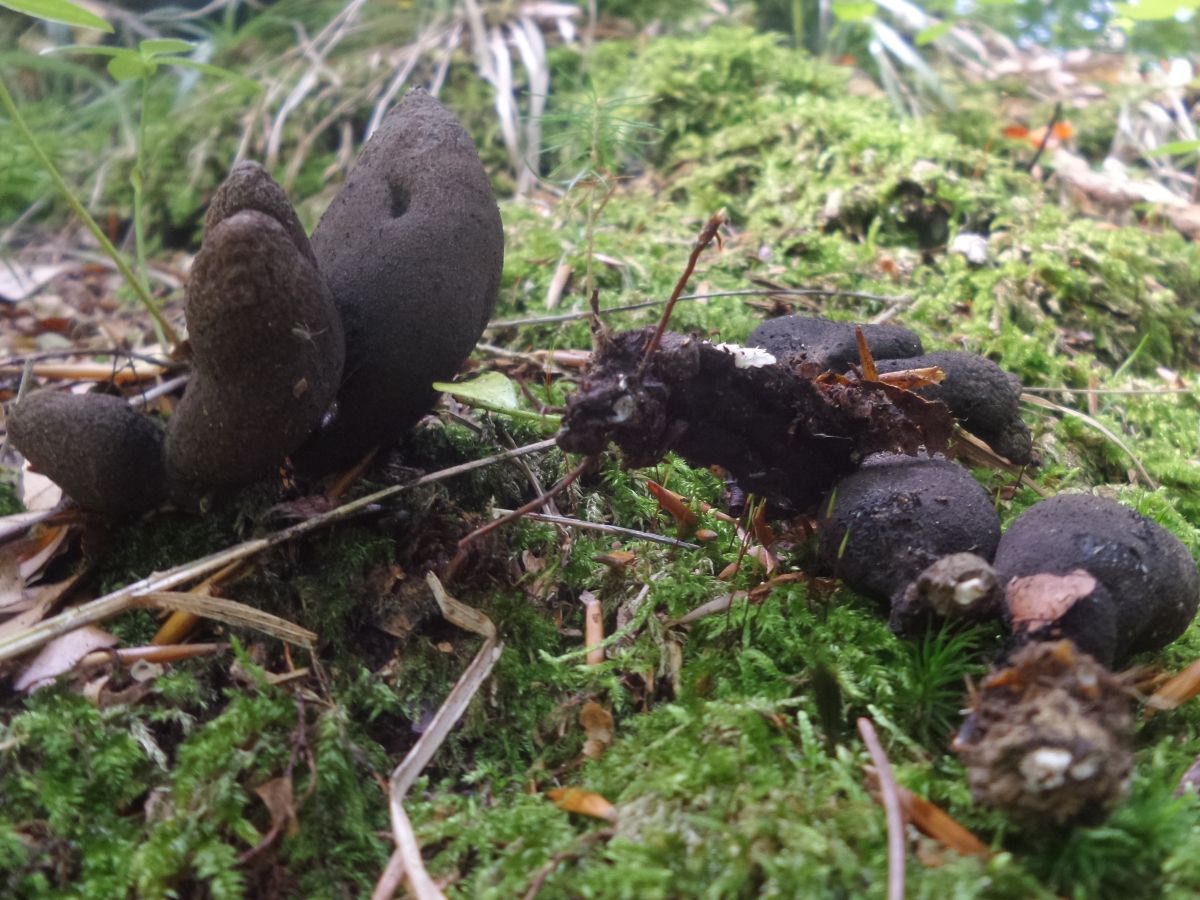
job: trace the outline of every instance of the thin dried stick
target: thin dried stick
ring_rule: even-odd
[[[1040,394],[1054,394],[1058,393],[1096,395],[1150,395],[1193,394],[1197,392],[1197,387],[1172,388],[1168,387],[1156,388],[1080,388],[1058,387],[1032,387],[1026,386],[1022,388],[1025,393]]]
[[[530,883],[529,887],[523,896],[523,900],[535,900],[547,879],[563,861],[579,855],[589,845],[597,841],[611,839],[616,831],[612,829],[602,829],[598,831],[586,832],[577,839],[574,846],[556,852],[537,873]]]
[[[588,456],[550,489],[517,509],[487,523],[464,536],[458,543],[457,553],[447,568],[443,580],[447,582],[451,581],[465,561],[468,548],[475,541],[502,526],[518,519],[529,513],[539,509],[569,486],[595,462],[595,456]]]
[[[399,803],[393,802],[390,807],[396,848],[390,858],[384,873],[372,894],[372,900],[390,900],[398,889],[402,880],[406,878],[416,900],[444,900],[444,894],[431,879],[424,865],[420,849],[407,814]]]
[[[503,650],[503,643],[497,641],[494,625],[487,616],[473,609],[464,617],[464,605],[447,596],[439,580],[431,572],[426,579],[446,617],[461,627],[465,627],[485,637],[485,641],[470,664],[456,683],[418,741],[389,777],[389,807],[396,848],[372,895],[373,900],[390,900],[405,878],[418,900],[432,900],[443,896],[426,871],[412,827],[403,807],[403,799],[412,785],[465,712],[471,701],[493,669]]]
[[[886,814],[888,839],[888,900],[904,900],[905,890],[905,869],[906,857],[904,841],[904,824],[898,787],[890,764],[871,721],[864,716],[857,719],[857,727],[875,766]]]
[[[718,235],[719,230],[725,221],[725,212],[721,210],[711,216],[695,242],[684,270],[677,282],[668,301],[654,333],[646,348],[639,370],[639,375],[644,373],[650,359],[655,351],[668,324],[674,308],[692,276],[700,255]]]
[[[230,645],[226,643],[201,643],[193,644],[153,645],[130,648],[117,648],[94,651],[75,664],[72,671],[83,672],[112,663],[130,666],[139,661],[154,663],[166,663],[221,653],[229,649]]]
[[[760,296],[789,296],[844,297],[897,304],[910,304],[913,298],[902,296],[890,296],[844,290],[773,288],[753,288],[679,295],[676,301],[686,301],[733,297]],[[545,324],[551,324],[588,318],[592,316],[639,310],[659,306],[666,303],[668,299],[653,299],[623,305],[600,308],[596,310],[579,311],[536,317],[505,320],[495,320],[488,323],[487,330]]]
[[[416,487],[437,482],[519,456],[551,449],[557,444],[553,438],[434,472],[403,484],[389,487],[345,504],[335,509],[261,538],[253,539],[166,571],[152,575],[102,597],[71,609],[0,642],[0,663],[36,649],[58,636],[83,625],[93,624],[132,607],[139,598],[158,591],[168,591],[217,571],[232,563],[245,559],[367,510],[384,500]]]
[[[580,529],[610,534],[686,549],[699,549],[699,545],[649,532],[603,523],[597,523],[560,515],[530,512],[525,517],[533,520]],[[513,511],[495,508],[494,512],[503,515],[512,515]]]
[[[1138,457],[1126,443],[1114,432],[1098,420],[1087,414],[1082,412],[1027,393],[1022,393],[1020,400],[1034,406],[1078,418],[1099,432],[1111,441],[1129,457],[1146,486],[1152,490],[1156,490],[1158,486],[1154,479],[1150,476]]]
[[[1058,101],[1055,106],[1051,117],[1046,127],[1045,132],[1039,145],[1034,155],[1026,167],[1026,172],[1032,172],[1043,154],[1062,112],[1062,102]]]

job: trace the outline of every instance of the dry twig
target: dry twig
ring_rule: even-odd
[[[657,348],[666,329],[675,306],[687,285],[694,271],[700,255],[715,238],[720,243],[719,230],[726,220],[725,213],[721,210],[711,216],[695,242],[684,270],[677,282],[667,303],[653,336],[647,344],[638,374],[644,373],[647,365]]]
[[[94,624],[133,607],[148,594],[168,591],[217,571],[232,563],[248,558],[322,528],[370,510],[382,501],[419,486],[439,482],[470,471],[527,454],[552,449],[555,445],[554,438],[542,441],[431,473],[400,485],[395,485],[342,505],[335,509],[261,538],[252,539],[202,558],[150,576],[95,600],[77,606],[0,642],[0,663],[10,660],[40,647],[57,636],[87,624]]]
[[[844,297],[890,303],[898,307],[910,304],[913,298],[902,296],[890,296],[847,290],[794,288],[753,288],[723,291],[717,291],[680,295],[676,301],[704,300],[733,297],[767,296],[779,296]],[[486,330],[558,323],[622,312],[635,311],[660,306],[669,301],[665,297],[616,306],[519,319],[489,321]]]
[[[431,573],[425,578],[447,619],[485,637],[484,643],[436,713],[421,737],[391,774],[389,781],[389,805],[396,848],[372,895],[373,900],[390,900],[404,878],[419,900],[430,900],[444,896],[426,872],[412,827],[403,807],[403,798],[464,713],[471,701],[491,672],[503,649],[503,643],[497,641],[493,623],[482,613],[471,609],[471,616],[464,616],[462,605],[447,595],[438,578]]]
[[[906,859],[903,816],[898,786],[888,759],[870,719],[861,716],[857,721],[857,727],[875,766],[887,818],[888,850],[888,900],[905,900],[905,865]]]
[[[530,512],[525,514],[527,518],[552,524],[616,535],[636,540],[641,540],[684,549],[699,550],[699,545],[649,532],[603,523],[597,523],[559,515]],[[512,516],[514,511],[496,508],[492,512],[505,516]]]

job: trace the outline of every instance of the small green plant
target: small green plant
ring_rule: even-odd
[[[163,316],[150,292],[145,255],[143,187],[146,169],[146,109],[150,81],[161,65],[184,67],[257,87],[254,83],[235,73],[180,55],[194,50],[194,44],[176,39],[154,39],[141,42],[136,50],[118,47],[72,45],[52,50],[110,57],[107,71],[118,81],[141,81],[141,100],[135,164],[130,177],[134,195],[134,220],[137,272],[132,269],[66,182],[26,122],[1,76],[0,81],[0,102],[38,162],[51,179],[75,215],[82,221],[152,318],[160,342],[169,345],[178,344],[178,337]],[[31,0],[27,2],[2,2],[0,6],[41,19],[111,33],[113,29],[105,20],[65,0]]]
[[[134,195],[134,223],[138,281],[142,292],[149,293],[145,246],[143,189],[146,172],[146,127],[148,116],[148,98],[151,81],[161,65],[187,68],[226,79],[235,80],[257,90],[255,83],[230,71],[181,55],[192,52],[196,47],[193,43],[176,38],[142,40],[136,49],[102,46],[72,45],[56,48],[52,52],[56,52],[109,57],[106,70],[118,82],[139,82],[141,94],[136,145],[136,162],[129,177]]]
[[[544,118],[544,122],[556,136],[546,143],[546,151],[560,156],[561,162],[556,171],[568,174],[565,180],[567,197],[579,197],[578,206],[583,209],[586,253],[585,295],[590,297],[595,289],[594,259],[596,228],[601,214],[618,186],[620,173],[638,146],[649,142],[649,134],[655,130],[651,124],[624,116],[623,112],[638,101],[634,98],[619,96],[604,99],[590,81],[576,103]]]
[[[935,746],[942,744],[959,723],[965,678],[981,671],[978,652],[981,636],[977,630],[956,630],[952,625],[944,624],[938,630],[930,628],[921,639],[902,643],[901,650],[904,656],[902,680],[905,705],[912,713],[912,732],[922,743]]]

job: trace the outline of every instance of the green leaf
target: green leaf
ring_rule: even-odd
[[[189,53],[196,48],[194,43],[178,39],[150,39],[139,42],[138,50],[142,57],[147,59],[168,54],[176,54]]]
[[[256,91],[261,90],[263,86],[251,79],[229,70],[209,64],[199,62],[190,58],[171,56],[160,56],[155,58],[155,64],[176,66],[191,69],[217,77],[237,82]]]
[[[1200,0],[1138,0],[1133,3],[1119,3],[1115,5],[1114,9],[1117,14],[1136,21],[1158,21],[1170,19],[1176,16],[1179,12],[1196,9],[1200,4]]]
[[[1147,155],[1154,156],[1190,154],[1200,150],[1200,140],[1186,140],[1167,143],[1152,150],[1148,151]]]
[[[954,26],[954,23],[946,21],[928,27],[919,32],[915,37],[914,41],[917,46],[924,46],[935,41],[950,32]]]
[[[871,0],[836,0],[832,5],[832,12],[839,21],[848,22],[857,22],[864,21],[872,17],[876,11],[876,3]]]
[[[139,56],[136,52],[125,48],[72,44],[49,48],[40,51],[40,55],[65,54],[115,57],[125,55]]]
[[[114,28],[102,18],[66,0],[0,0],[0,7],[37,18],[83,28],[90,28],[112,33]]]
[[[431,386],[437,391],[448,393],[469,406],[526,420],[539,422],[548,426],[558,426],[560,416],[544,415],[520,408],[517,390],[510,379],[498,372],[487,372],[472,380],[460,383],[436,382]]]
[[[137,80],[151,76],[157,67],[152,63],[148,62],[135,53],[130,52],[126,54],[117,55],[110,59],[107,65],[108,72],[117,82]]]

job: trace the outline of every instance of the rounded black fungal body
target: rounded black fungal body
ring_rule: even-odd
[[[340,321],[324,281],[283,224],[263,212],[244,208],[210,227],[193,266],[186,309],[193,360],[193,377],[168,426],[166,458],[173,491],[181,502],[190,504],[194,487],[242,485],[270,474],[313,432],[333,400],[341,377],[344,346]]]
[[[890,601],[935,562],[951,553],[971,553],[990,560],[1000,536],[999,520],[990,497],[968,471],[947,460],[888,455],[871,458],[860,469],[841,481],[824,504],[819,531],[819,552],[822,565],[863,594]]]
[[[431,383],[452,377],[475,345],[493,309],[499,286],[503,259],[503,231],[496,199],[470,137],[451,113],[426,91],[417,89],[410,93],[391,111],[362,150],[355,165],[312,236],[313,249],[345,324],[346,366],[335,418],[308,442],[296,458],[301,467],[318,472],[356,461],[371,447],[394,440],[429,410],[436,399]]]
[[[245,160],[235,165],[212,198],[205,219],[205,233],[209,232],[222,221],[245,209],[263,213],[275,220],[282,226],[295,246],[315,267],[317,263],[310,241],[285,191],[258,162]]]
[[[791,315],[767,320],[757,327],[746,340],[745,346],[765,349],[781,361],[788,359],[800,362],[811,362],[823,369],[844,372],[860,360],[854,324],[821,318]],[[888,324],[880,325],[861,325],[870,351],[877,360],[913,357],[923,352],[920,338],[914,333],[900,326]]]
[[[57,483],[68,496],[85,509],[121,518],[143,512],[161,503],[166,494],[162,429],[119,397],[93,394],[78,395],[59,391],[45,391],[28,395],[12,408],[8,417],[8,433],[13,444],[37,470]]]
[[[945,373],[944,382],[919,389],[915,392],[928,399],[943,402],[966,429],[985,441],[998,453],[1017,464],[1029,463],[1032,455],[1032,443],[1029,428],[1020,418],[1019,405],[1021,386],[1018,380],[985,357],[962,351],[940,351],[902,359],[877,359],[878,372],[885,373],[908,369],[937,366]]]
[[[1064,576],[1080,571],[1094,577],[1099,587],[1083,597],[1053,623],[1052,636],[1068,637],[1109,665],[1119,665],[1136,653],[1159,649],[1181,635],[1194,618],[1200,598],[1200,580],[1194,560],[1181,542],[1158,524],[1115,501],[1083,494],[1064,494],[1039,502],[1019,517],[1007,530],[997,548],[994,565],[1002,584],[1008,585],[1012,607],[1012,579],[1045,574]]]

